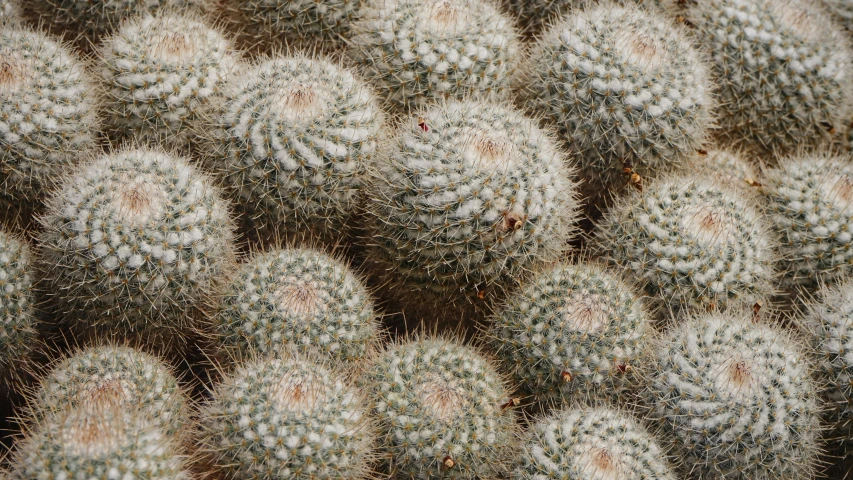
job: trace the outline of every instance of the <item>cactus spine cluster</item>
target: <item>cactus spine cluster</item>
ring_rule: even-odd
[[[14,375],[20,367],[19,363],[26,360],[28,354],[32,349],[36,334],[36,326],[37,322],[33,284],[33,267],[29,248],[26,242],[5,231],[0,231],[0,378],[8,378]]]
[[[694,161],[688,163],[686,168],[696,172],[702,172],[717,179],[723,186],[734,188],[750,195],[758,195],[760,185],[760,178],[755,168],[746,158],[750,158],[746,152],[714,148],[716,149],[702,150],[694,157]]]

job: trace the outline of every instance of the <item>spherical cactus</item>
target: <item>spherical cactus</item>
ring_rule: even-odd
[[[702,149],[685,167],[689,170],[703,173],[714,177],[722,184],[728,187],[732,187],[750,195],[758,195],[760,185],[758,172],[748,160],[748,153],[735,150],[717,149]]]
[[[106,345],[81,350],[59,362],[43,377],[31,403],[32,417],[42,419],[51,414],[70,410],[95,398],[107,395],[123,409],[139,411],[150,416],[166,435],[172,435],[181,430],[188,419],[187,399],[170,368],[156,357],[128,347]]]
[[[32,349],[36,336],[36,327],[37,322],[33,286],[33,275],[29,248],[26,242],[6,232],[0,231],[0,378],[10,378],[21,367],[21,363]]]
[[[632,372],[641,362],[652,328],[644,304],[631,287],[614,273],[594,264],[569,264],[557,263],[537,273],[501,306],[492,320],[490,337],[507,371],[514,372],[512,380],[539,403],[559,405],[564,400],[609,396],[617,400],[634,382]]]
[[[736,189],[727,188],[707,176],[690,174],[661,179],[639,192],[621,200],[612,207],[600,224],[594,242],[596,251],[610,264],[630,271],[662,308],[677,312],[687,309],[722,309],[758,303],[770,296],[774,273],[776,241],[750,197]]]
[[[215,296],[215,311],[212,321],[220,346],[237,358],[248,352],[276,353],[286,346],[304,353],[316,349],[335,361],[352,365],[364,360],[378,341],[378,327],[371,297],[361,280],[341,261],[319,251],[295,248],[270,251],[256,255],[240,267]]]
[[[101,81],[104,85],[106,118],[111,135],[117,138],[129,138],[155,145],[183,148],[189,146],[194,136],[214,114],[217,103],[224,98],[224,83],[237,67],[239,59],[229,40],[198,17],[184,13],[162,13],[135,18],[126,22],[110,37],[104,40],[99,52]]]
[[[708,51],[719,98],[718,121],[721,136],[725,142],[762,152],[788,153],[803,146],[813,146],[829,139],[828,131],[841,128],[853,112],[853,52],[846,34],[819,5],[807,0],[711,0],[690,3],[684,15],[693,26],[697,41]]]
[[[500,104],[468,101],[453,101],[427,110],[403,124],[388,153],[376,167],[371,188],[367,189],[371,236],[376,245],[373,251],[382,269],[393,273],[407,295],[413,290],[439,294],[440,303],[453,302],[456,296],[482,292],[487,294],[517,280],[534,265],[555,260],[573,233],[573,224],[577,214],[576,188],[565,158],[549,135],[515,110]]]
[[[5,26],[0,31],[0,180],[2,184],[2,203],[23,211],[33,207],[32,203],[41,201],[58,177],[80,157],[84,157],[95,148],[99,128],[93,91],[94,85],[85,70],[85,65],[63,46],[44,34],[21,27]]]
[[[571,480],[603,479],[622,480],[675,480],[675,476],[667,463],[665,451],[657,444],[657,440],[629,415],[610,408],[576,408],[560,410],[533,423],[523,442],[524,452],[521,456],[513,477],[522,480],[558,479]]]
[[[684,32],[662,14],[647,12],[639,8],[605,5],[575,13],[554,26],[540,39],[531,56],[531,65],[522,77],[526,105],[556,125],[561,135],[579,159],[588,196],[594,204],[600,205],[627,186],[630,176],[623,173],[626,166],[643,178],[650,178],[675,168],[693,155],[705,139],[710,123],[710,82],[701,58]]]
[[[384,132],[384,117],[370,88],[350,72],[326,60],[299,56],[265,60],[237,79],[228,94],[229,100],[225,105],[215,127],[208,157],[213,168],[224,175],[257,227],[268,236],[294,236],[308,229],[313,230],[318,240],[336,240],[355,208],[355,198],[363,181],[365,164],[373,160],[381,136]]]
[[[68,177],[49,201],[40,236],[40,261],[47,292],[57,298],[59,308],[72,313],[84,326],[109,329],[110,333],[146,333],[152,339],[170,339],[170,333],[185,326],[188,312],[211,287],[213,282],[233,261],[233,227],[225,201],[209,179],[181,158],[153,150],[131,149],[99,157]]]
[[[438,99],[461,99],[476,95],[502,96],[509,92],[511,78],[521,58],[521,49],[518,36],[511,20],[486,0],[404,0],[389,2],[382,0],[371,0],[359,11],[358,20],[352,25],[353,35],[350,42],[350,57],[364,69],[366,77],[373,78],[381,97],[391,104],[403,110],[421,107]]]
[[[656,355],[657,359],[649,383],[648,402],[652,409],[652,416],[660,420],[664,428],[663,436],[671,440],[685,467],[690,469],[694,478],[760,478],[764,479],[809,478],[815,463],[820,433],[818,401],[808,359],[790,336],[781,329],[754,322],[750,311],[726,314],[714,313],[689,319],[674,327],[662,341]]]
[[[217,387],[210,402],[201,414],[202,433],[201,448],[228,478],[263,479],[353,479],[366,478],[372,458],[372,448],[375,434],[367,413],[364,399],[359,390],[347,384],[335,373],[307,359],[266,357],[262,360],[254,360],[240,366]]]
[[[374,413],[380,424],[380,434],[383,441],[381,456],[391,463],[389,467],[393,478],[433,478],[460,479],[495,478],[507,468],[506,462],[516,436],[511,400],[504,380],[488,359],[469,347],[445,339],[419,339],[392,346],[374,361],[360,380],[371,397]]]

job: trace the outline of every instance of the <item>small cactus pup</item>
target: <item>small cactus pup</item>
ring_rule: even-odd
[[[105,39],[99,51],[100,74],[105,96],[104,101],[105,118],[110,135],[116,139],[128,139],[149,144],[184,149],[189,146],[195,134],[214,113],[215,106],[224,96],[224,84],[238,66],[239,56],[234,50],[229,39],[196,15],[184,13],[162,12],[155,15],[147,15],[127,21],[111,36]]]
[[[233,226],[226,203],[211,180],[180,157],[149,149],[129,149],[97,157],[65,179],[50,200],[41,222],[39,259],[46,291],[54,296],[59,310],[68,313],[85,335],[93,330],[131,338],[141,335],[148,344],[162,345],[163,341],[184,340],[184,335],[171,335],[188,327],[191,311],[220,275],[233,263]]]
[[[0,384],[16,377],[32,349],[36,339],[36,327],[37,319],[33,286],[34,272],[29,247],[25,241],[5,231],[0,231]]]
[[[200,450],[218,470],[229,478],[281,480],[356,479],[368,478],[373,457],[375,434],[361,390],[347,384],[342,376],[307,358],[266,356],[240,365],[217,386],[209,403],[201,412]]]
[[[366,189],[369,231],[374,246],[372,252],[379,271],[389,272],[389,285],[401,291],[400,296],[411,298],[421,292],[424,301],[435,304],[467,303],[473,295],[493,297],[508,285],[516,282],[534,266],[556,260],[572,235],[578,211],[575,184],[565,156],[549,133],[512,108],[500,103],[473,101],[450,101],[430,108],[403,122],[388,151],[372,170],[372,185]]]
[[[278,57],[263,61],[235,80],[209,142],[207,158],[212,168],[224,176],[263,239],[282,238],[302,240],[306,231],[310,232],[313,242],[337,244],[356,206],[355,198],[363,183],[365,166],[374,159],[381,136],[385,133],[384,116],[372,90],[350,71],[325,59],[299,55],[291,57]]]
[[[304,353],[315,350],[339,364],[355,365],[364,360],[378,342],[378,323],[371,296],[359,277],[343,262],[323,252],[302,248],[287,248],[256,254],[240,266],[215,295],[215,311],[211,319],[219,348],[228,352],[230,358],[240,358],[245,351],[273,354],[285,347]]]
[[[652,178],[674,169],[693,156],[706,138],[710,126],[711,84],[700,54],[694,48],[686,32],[661,13],[648,12],[636,6],[603,5],[570,15],[549,29],[538,42],[531,56],[531,65],[520,78],[525,103],[531,111],[540,112],[548,122],[554,124],[580,162],[581,171],[592,206],[600,208],[631,184],[631,178]]]
[[[719,134],[724,143],[762,153],[788,154],[804,147],[812,147],[828,142],[836,129],[841,130],[853,112],[853,54],[847,34],[819,4],[806,0],[708,0],[688,3],[684,16],[693,27],[696,38],[708,53],[714,82],[719,100],[718,116]]]
[[[357,21],[353,24],[349,55],[356,64],[362,67],[367,78],[373,78],[381,98],[397,110],[411,111],[440,99],[461,99],[473,96],[508,96],[512,76],[523,56],[519,38],[511,19],[503,14],[487,0],[400,0],[391,2],[383,0],[369,0],[359,12]]]
[[[649,413],[663,425],[662,435],[672,441],[675,453],[691,471],[691,478],[706,479],[716,478],[775,479],[811,478],[819,449],[821,429],[817,394],[809,359],[792,337],[780,328],[755,322],[751,310],[703,314],[677,324],[663,337],[655,355],[657,359],[649,383],[647,402],[653,410]]]
[[[0,186],[0,205],[15,212],[2,215],[22,215],[28,217],[37,209],[58,177],[80,157],[84,157],[95,148],[99,129],[93,83],[85,69],[85,64],[64,46],[43,33],[12,25],[4,25],[0,30]],[[22,218],[23,227],[30,222]]]
[[[536,420],[522,440],[523,450],[512,478],[523,480],[558,479],[571,480],[605,479],[610,480],[673,480],[677,478],[666,461],[666,451],[658,445],[656,438],[629,414],[607,407],[564,408]]]
[[[775,272],[777,242],[751,196],[735,188],[728,188],[708,176],[690,173],[662,178],[649,185],[642,191],[621,199],[610,209],[599,225],[594,241],[594,249],[609,264],[631,272],[647,293],[654,297],[659,307],[676,313],[689,309],[700,310],[750,306],[764,301],[773,293],[771,287]]]
[[[421,338],[390,346],[368,368],[360,381],[369,394],[374,414],[380,423],[381,457],[387,461],[392,478],[464,479],[497,478],[508,469],[506,462],[510,457],[517,434],[512,406],[518,402],[510,397],[505,380],[489,360],[474,349],[454,341],[440,338]]]
[[[614,273],[596,264],[576,264],[556,263],[539,272],[512,294],[493,318],[489,334],[493,345],[506,370],[514,373],[510,379],[542,406],[561,404],[563,400],[579,400],[608,397],[615,401],[623,400],[621,396],[637,382],[632,374],[642,361],[652,330],[651,319],[642,301],[632,287]]]

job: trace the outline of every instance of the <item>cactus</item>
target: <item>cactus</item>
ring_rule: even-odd
[[[440,99],[461,99],[473,96],[503,96],[509,93],[511,77],[522,57],[518,35],[511,21],[487,0],[401,0],[390,2],[383,0],[369,0],[359,12],[357,21],[353,24],[349,56],[362,67],[367,78],[372,78],[381,97],[399,110],[412,110]]]
[[[513,404],[504,380],[489,360],[470,347],[448,340],[438,338],[414,340],[391,346],[374,361],[359,381],[370,395],[374,415],[379,419],[383,450],[380,455],[387,460],[393,478],[469,479],[482,478],[496,478],[509,467],[504,463],[509,457],[516,434],[513,412],[508,407]]]
[[[688,174],[660,179],[640,192],[621,200],[612,207],[601,223],[594,241],[596,251],[610,264],[631,271],[647,292],[655,297],[659,306],[677,312],[687,309],[724,309],[761,302],[770,296],[774,273],[776,241],[751,197],[735,189],[726,187],[704,175]]]
[[[693,161],[687,164],[687,169],[698,172],[702,172],[716,178],[721,184],[738,189],[742,192],[752,196],[758,195],[760,185],[758,172],[748,160],[748,153],[736,150],[718,149],[702,150],[695,156]]]
[[[292,236],[311,229],[317,238],[334,243],[355,208],[355,197],[363,181],[365,164],[372,160],[384,128],[384,117],[370,88],[350,72],[326,60],[301,56],[276,58],[262,62],[237,79],[228,94],[229,99],[215,127],[208,158],[212,167],[224,175],[241,203],[265,237]]]
[[[376,245],[373,249],[374,259],[380,270],[389,271],[406,297],[419,290],[437,297],[440,304],[455,302],[455,298],[481,292],[488,294],[516,281],[533,266],[556,260],[573,232],[573,224],[577,215],[576,186],[570,177],[572,170],[564,165],[565,158],[549,134],[516,111],[502,104],[470,101],[452,101],[429,109],[404,123],[387,154],[375,168],[371,187],[365,191],[371,197],[368,202],[370,234]]]
[[[754,322],[750,311],[725,313],[713,313],[691,318],[675,326],[661,342],[650,380],[647,400],[652,409],[652,416],[661,420],[664,438],[670,438],[685,467],[692,471],[691,478],[760,478],[764,479],[811,478],[819,448],[820,427],[818,402],[809,359],[789,334],[782,329]]]
[[[0,231],[0,378],[9,379],[16,375],[20,366],[32,349],[36,336],[36,325],[37,321],[33,285],[33,279],[29,246],[26,242],[6,232]]]
[[[560,404],[562,400],[608,396],[616,400],[634,383],[631,373],[645,353],[647,337],[653,330],[643,302],[626,282],[613,273],[595,264],[575,264],[557,263],[539,272],[510,297],[493,318],[490,336],[506,370],[513,372],[512,380],[542,404]]]
[[[22,11],[16,0],[0,0],[0,23],[4,24],[19,23],[22,18]]]
[[[316,349],[336,362],[347,363],[351,366],[365,359],[378,340],[378,327],[371,297],[361,280],[342,262],[324,253],[308,249],[293,248],[272,251],[256,255],[242,265],[239,270],[221,289],[216,296],[214,313],[212,321],[220,346],[237,358],[244,352],[274,353],[286,346],[303,353]]]
[[[613,409],[604,407],[592,408],[565,408],[534,422],[523,440],[524,449],[513,477],[522,480],[558,479],[571,480],[603,479],[634,480],[675,480],[675,476],[667,463],[665,452],[649,432],[629,415]]]
[[[853,3],[848,0],[821,0],[821,4],[834,15],[836,20],[848,30],[853,30]]]
[[[213,282],[233,261],[233,227],[226,204],[210,180],[181,158],[153,150],[131,149],[102,156],[85,165],[65,180],[49,201],[42,223],[39,258],[47,292],[56,298],[59,307],[73,314],[84,327],[105,328],[116,334],[146,333],[158,345],[157,339],[170,340],[173,332],[186,326],[188,312],[211,287]]]
[[[267,357],[240,365],[217,386],[212,399],[201,413],[201,448],[221,472],[231,478],[260,479],[351,479],[367,478],[369,464],[372,459],[372,444],[375,435],[360,391],[346,384],[339,375],[308,359]]]
[[[154,145],[163,145],[172,148],[188,148],[194,135],[214,113],[216,106],[224,97],[224,85],[232,73],[237,69],[239,58],[228,39],[195,15],[165,12],[141,17],[127,21],[111,36],[104,40],[99,52],[101,81],[105,92],[105,116],[111,136],[115,138],[128,138]]]
[[[540,33],[542,29],[557,22],[575,8],[582,8],[586,5],[583,0],[502,0],[503,6],[518,17],[526,33],[534,35]],[[630,6],[631,5],[639,5],[648,10],[655,11],[664,8],[667,0],[612,0],[613,4]]]
[[[723,143],[764,153],[788,154],[799,148],[812,147],[829,140],[829,132],[841,128],[853,112],[853,52],[846,34],[818,4],[805,0],[776,1],[772,0],[710,0],[690,3],[683,16],[693,25],[697,41],[708,51],[719,97],[718,122]]]

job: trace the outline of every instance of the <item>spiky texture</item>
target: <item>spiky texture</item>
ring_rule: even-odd
[[[374,414],[379,421],[382,447],[380,454],[388,463],[393,478],[453,479],[495,478],[508,467],[504,463],[509,457],[516,432],[509,394],[504,380],[489,360],[470,347],[449,340],[424,338],[391,346],[375,360],[360,381],[370,396]]]
[[[820,433],[818,402],[809,360],[788,333],[776,327],[754,322],[750,311],[726,314],[712,313],[688,319],[673,327],[661,341],[649,381],[648,401],[653,417],[661,420],[663,438],[670,439],[685,467],[695,479],[732,478],[755,479],[809,478],[814,468]]]
[[[99,51],[100,74],[105,94],[104,104],[105,116],[111,136],[115,138],[128,138],[148,144],[184,148],[190,145],[194,134],[202,130],[206,121],[213,115],[215,103],[224,98],[223,86],[237,67],[239,60],[228,39],[197,16],[185,13],[166,12],[135,18],[124,23],[114,34],[105,40]]]
[[[36,339],[36,314],[30,251],[26,242],[4,231],[0,231],[0,378],[7,378],[21,368]]]
[[[422,107],[439,99],[461,99],[476,95],[502,96],[508,93],[511,77],[521,57],[521,49],[517,33],[511,21],[487,0],[371,0],[365,4],[352,28],[353,36],[350,42],[350,58],[363,68],[366,77],[372,79],[382,98],[399,108],[406,110]]]
[[[228,98],[214,131],[209,158],[212,167],[224,175],[242,205],[254,219],[255,225],[267,236],[293,236],[312,229],[316,236],[331,242],[337,240],[355,207],[355,197],[363,182],[365,164],[373,159],[381,136],[384,132],[384,116],[371,89],[351,72],[327,60],[299,56],[275,58],[262,62],[242,75],[229,90]]]
[[[483,291],[490,296],[497,290],[520,279],[524,272],[538,264],[555,260],[572,234],[578,207],[575,184],[568,176],[573,172],[564,165],[565,158],[549,134],[535,126],[534,122],[503,104],[469,101],[452,101],[430,108],[402,125],[391,147],[373,173],[373,184],[367,189],[370,229],[376,259],[409,296],[413,290],[438,294],[441,303],[453,302],[458,296]]]
[[[39,203],[67,167],[89,154],[95,146],[99,128],[94,95],[94,84],[85,70],[85,65],[65,47],[45,34],[22,27],[6,25],[0,31],[0,140],[0,179],[2,183],[2,203],[21,209],[34,202]]]
[[[5,24],[15,24],[21,21],[22,17],[22,11],[16,0],[0,0],[0,23]]]
[[[218,344],[236,358],[248,352],[276,353],[286,346],[303,353],[313,350],[318,350],[335,361],[352,365],[364,360],[378,340],[378,327],[371,297],[361,280],[341,261],[321,252],[309,249],[292,248],[272,251],[255,255],[238,270],[223,286],[216,296],[213,324],[218,337]]]
[[[634,383],[633,369],[639,367],[651,332],[650,317],[637,293],[614,273],[594,264],[574,264],[558,263],[539,272],[510,297],[493,318],[490,336],[506,371],[514,372],[512,380],[541,403],[558,405],[564,401],[608,396],[616,400]]]
[[[788,153],[801,146],[814,146],[829,139],[827,132],[835,128],[840,129],[850,117],[853,96],[853,55],[847,35],[821,7],[810,0],[794,0],[779,2],[772,0],[711,0],[689,3],[685,16],[692,25],[698,42],[710,54],[712,70],[719,97],[718,121],[723,142],[763,152]]]
[[[705,175],[689,174],[660,179],[642,191],[622,199],[613,206],[600,224],[594,240],[595,249],[610,264],[630,271],[661,308],[676,312],[688,309],[727,308],[755,304],[771,295],[771,282],[774,277],[776,239],[765,225],[764,219],[750,197],[736,189],[727,188]]]
[[[39,420],[57,412],[69,411],[97,397],[108,395],[122,408],[129,411],[136,410],[150,416],[164,433],[171,436],[182,430],[188,418],[187,398],[170,368],[156,357],[129,347],[107,345],[83,349],[62,360],[43,377],[31,402],[32,416]]]
[[[522,480],[542,480],[551,479],[574,480],[603,479],[612,480],[675,480],[676,477],[667,463],[665,451],[659,446],[654,436],[628,414],[606,407],[590,408],[565,408],[536,421],[523,439],[524,452],[521,456],[513,477]]]
[[[558,23],[561,18],[573,10],[586,7],[592,2],[585,0],[501,0],[504,7],[517,16],[526,33],[534,35],[538,33],[549,24]],[[649,10],[662,9],[664,0],[612,0],[612,3],[620,5],[639,5]]]
[[[766,172],[763,192],[771,223],[778,232],[781,240],[781,270],[786,274],[782,284],[790,288],[799,287],[810,289],[816,288],[819,281],[829,281],[842,275],[853,272],[853,167],[850,154],[838,155],[823,153],[809,153],[780,160],[778,167]]]
[[[821,0],[821,4],[829,11],[834,14],[836,20],[849,30],[853,30],[853,3],[849,0]]]
[[[188,312],[210,288],[213,282],[233,261],[233,228],[225,201],[209,179],[179,157],[147,149],[130,149],[102,156],[83,166],[65,180],[49,202],[40,235],[40,262],[47,293],[56,297],[59,308],[72,313],[83,325],[110,330],[110,334],[145,332],[157,346],[176,329],[181,329],[188,320]]]
[[[701,150],[685,168],[694,172],[701,172],[717,179],[723,186],[736,188],[749,195],[758,195],[760,185],[760,178],[756,169],[747,159],[752,157],[748,153],[735,150],[720,149]]]
[[[683,31],[662,14],[647,12],[635,6],[622,7],[607,4],[576,13],[555,24],[538,42],[531,56],[531,63],[521,77],[526,105],[533,111],[541,112],[548,121],[556,125],[562,137],[577,155],[586,184],[586,193],[594,204],[601,204],[626,187],[630,177],[622,170],[627,166],[643,178],[651,178],[673,169],[688,159],[701,146],[709,127],[711,101],[709,77],[699,55]]]
[[[358,389],[350,386],[336,373],[306,359],[266,357],[240,366],[217,386],[212,399],[201,414],[202,432],[201,447],[222,472],[232,478],[255,479],[358,479],[366,476],[372,456],[372,444],[375,436],[362,395]]]

